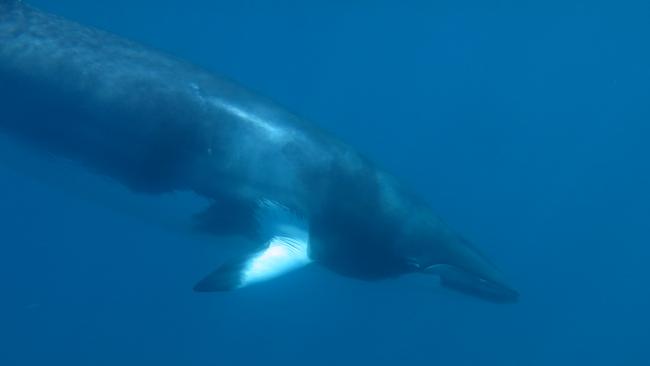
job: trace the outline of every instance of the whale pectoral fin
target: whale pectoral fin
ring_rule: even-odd
[[[272,201],[262,200],[259,204],[256,214],[262,236],[270,238],[261,250],[237,259],[227,262],[196,284],[194,290],[198,292],[206,292],[227,291],[266,281],[305,266],[312,261],[309,255],[309,239],[308,226],[306,221],[285,207]]]
[[[287,237],[278,236],[271,239],[265,249],[245,257],[227,262],[196,284],[194,290],[198,292],[208,292],[227,291],[247,286],[252,284],[269,280],[307,265],[311,262],[308,253],[308,246],[306,242]]]

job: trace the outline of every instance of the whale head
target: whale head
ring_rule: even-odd
[[[492,302],[499,303],[518,303],[519,293],[507,283],[505,277],[497,267],[484,255],[466,240],[460,238],[453,247],[447,249],[446,260],[440,263],[432,263],[422,269],[426,273],[437,274],[440,278],[440,283],[443,287]]]
[[[439,226],[433,230],[427,230],[427,235],[420,237],[416,246],[418,255],[409,259],[416,271],[421,273],[439,275],[441,286],[445,288],[463,293],[484,300],[497,303],[518,303],[519,293],[506,280],[504,275],[489,259],[467,240],[445,227],[441,231]]]

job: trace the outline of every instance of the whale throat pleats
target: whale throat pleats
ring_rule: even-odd
[[[228,261],[197,283],[193,290],[199,292],[205,292],[228,291],[272,279],[305,266],[312,261],[309,255],[309,227],[307,221],[291,210],[275,202],[267,200],[260,200],[257,206],[256,217],[259,227],[260,237],[266,240],[261,249],[247,255]]]

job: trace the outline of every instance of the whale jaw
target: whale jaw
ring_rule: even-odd
[[[499,303],[517,303],[519,299],[519,292],[504,284],[485,279],[456,267],[450,266],[440,272],[440,283],[443,287],[485,300],[490,302]]]

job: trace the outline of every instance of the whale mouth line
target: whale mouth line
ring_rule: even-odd
[[[505,284],[500,283],[486,279],[470,272],[452,265],[435,265],[427,268],[426,272],[439,275],[440,281],[440,285],[445,288],[478,298],[490,302],[502,304],[517,303],[519,299],[519,292]]]

